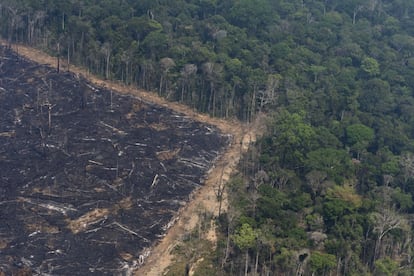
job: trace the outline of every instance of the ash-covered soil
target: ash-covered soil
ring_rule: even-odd
[[[68,72],[57,73],[55,69],[23,59],[5,48],[0,49],[0,274],[26,273],[36,275],[111,275],[126,274],[145,260],[148,250],[171,226],[179,209],[187,202],[192,191],[203,183],[203,177],[229,142],[229,137],[220,133],[216,128],[194,121],[182,114],[142,101],[130,96],[122,96],[101,87],[95,87],[83,78]]]

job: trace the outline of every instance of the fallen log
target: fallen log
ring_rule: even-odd
[[[158,182],[158,175],[157,173],[154,177],[153,182],[152,180],[151,188],[153,188]]]
[[[127,134],[126,132],[121,130],[106,123],[102,121],[100,121],[100,124],[112,130],[113,131],[118,133],[118,134],[123,136]]]
[[[86,213],[77,219],[73,220],[67,220],[68,225],[67,227],[75,234],[85,231],[90,227],[88,226],[94,225],[100,222],[105,221],[110,213],[110,210],[106,208],[102,208],[104,209],[95,209],[91,211]]]
[[[181,150],[181,148],[179,148],[172,150],[168,150],[156,152],[157,158],[162,161],[166,160],[170,160],[174,158]]]
[[[14,137],[16,136],[16,132],[13,130],[14,131],[6,132],[0,132],[0,137],[10,137],[8,138]]]
[[[115,222],[111,223],[119,227],[125,231],[144,240],[146,242],[150,242],[149,240],[144,237],[143,237],[134,231],[131,230],[126,227],[115,221]]]
[[[101,166],[105,165],[103,163],[92,160],[88,160],[89,163]]]
[[[76,212],[79,211],[71,206],[72,205],[67,204],[63,204],[55,202],[48,200],[42,201],[38,199],[33,199],[21,197],[18,197],[17,200],[21,202],[25,202],[34,205],[42,207],[47,209],[50,210],[62,213],[63,215],[67,215],[68,212]]]
[[[208,164],[205,164],[201,162],[196,162],[198,161],[187,159],[182,158],[178,159],[178,162],[180,162],[188,165],[191,166],[197,167],[201,169],[206,169],[208,166]]]

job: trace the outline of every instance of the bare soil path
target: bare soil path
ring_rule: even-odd
[[[263,116],[259,116],[257,120],[252,124],[235,128],[234,126],[230,127],[234,139],[232,144],[216,163],[212,169],[208,174],[207,179],[203,187],[195,192],[193,200],[186,205],[179,215],[179,219],[173,227],[169,230],[167,234],[152,251],[144,266],[137,271],[134,275],[151,275],[153,276],[164,275],[165,271],[174,260],[174,256],[172,251],[179,242],[183,240],[183,236],[193,231],[201,218],[198,215],[202,209],[213,213],[213,217],[219,216],[220,203],[217,198],[217,192],[221,185],[225,185],[233,173],[237,170],[237,166],[241,157],[248,149],[251,143],[255,142],[258,134],[263,132],[262,125],[259,123],[263,120]],[[214,244],[217,243],[214,223],[211,223],[211,228],[205,238]],[[227,207],[227,201],[226,194],[224,194],[221,206],[221,212],[226,211]]]
[[[228,120],[213,118],[208,115],[198,113],[189,107],[179,103],[174,102],[170,102],[160,97],[155,93],[142,90],[130,86],[126,86],[118,82],[103,80],[91,74],[84,69],[70,65],[70,71],[82,75],[90,81],[99,86],[106,87],[119,93],[132,95],[146,102],[154,103],[171,109],[175,111],[183,113],[197,121],[213,125],[217,127],[224,133],[232,135],[233,141],[229,147],[217,161],[213,168],[209,171],[204,185],[193,193],[192,200],[185,206],[180,211],[174,224],[168,231],[164,238],[155,244],[149,255],[144,261],[144,265],[138,268],[133,274],[136,275],[163,275],[167,267],[172,264],[174,258],[172,250],[185,234],[193,231],[200,219],[198,216],[200,209],[206,210],[216,216],[219,214],[219,209],[225,212],[227,205],[226,196],[224,193],[221,205],[217,198],[217,190],[228,181],[235,170],[243,153],[247,151],[249,147],[263,131],[263,122],[264,116],[257,116],[257,118],[252,124],[244,124],[236,120]],[[33,48],[22,45],[13,45],[13,49],[23,56],[38,63],[45,64],[56,67],[57,63],[57,59],[48,55],[41,51]],[[214,243],[216,242],[215,229],[214,223],[211,223],[211,228],[206,238]],[[61,71],[67,70],[67,65],[61,64]],[[1,45],[6,43],[0,40]]]

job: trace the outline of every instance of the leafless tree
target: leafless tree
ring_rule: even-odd
[[[207,110],[211,111],[213,116],[215,116],[216,112],[216,107],[217,99],[216,95],[217,89],[217,84],[220,80],[222,76],[223,72],[223,68],[224,69],[222,65],[211,62],[205,62],[202,66],[202,70],[204,77],[205,80],[209,83],[209,87],[210,89],[209,94],[208,105]]]
[[[36,26],[40,27],[42,25],[42,21],[43,21],[46,15],[45,11],[38,11],[40,10],[36,11],[32,14],[31,12],[28,12],[27,17],[28,17],[27,32],[27,40],[29,44],[33,44],[35,37]]]
[[[176,65],[173,59],[171,58],[165,57],[160,60],[159,64],[162,71],[161,72],[160,82],[159,87],[159,92],[161,95],[164,87],[165,92],[166,91],[168,91],[168,72],[169,72],[171,68],[175,67]]]
[[[181,73],[181,83],[182,81],[181,90],[181,99],[182,103],[184,100],[184,96],[186,92],[188,93],[189,88],[191,81],[192,78],[196,73],[198,69],[198,68],[196,64],[185,64],[180,73]]]
[[[406,153],[402,155],[400,159],[400,166],[402,167],[403,175],[406,181],[409,179],[414,178],[414,154],[410,153]]]
[[[109,79],[110,75],[110,63],[111,53],[112,49],[110,43],[106,42],[102,45],[101,51],[104,56],[105,62],[105,78],[108,79]]]
[[[372,221],[374,226],[372,231],[377,234],[377,237],[374,250],[374,261],[381,257],[380,252],[381,247],[383,239],[391,230],[396,229],[406,229],[408,224],[406,220],[399,214],[394,210],[390,208],[381,208],[376,212],[372,213],[370,217]]]
[[[356,18],[359,12],[363,10],[364,8],[364,6],[362,5],[356,5],[353,11],[353,19],[352,24],[354,25],[356,22]]]
[[[269,105],[275,104],[278,96],[277,93],[277,89],[279,88],[280,82],[282,78],[281,75],[277,74],[270,74],[268,77],[266,85],[266,89],[258,91],[258,98],[260,102],[260,108],[261,110],[264,106]]]
[[[6,8],[9,14],[10,18],[9,28],[8,33],[8,46],[10,47],[12,42],[13,36],[17,28],[17,24],[19,20],[21,20],[19,13],[18,15],[18,10],[17,8],[10,5],[8,6],[6,6]]]
[[[316,198],[317,195],[321,193],[321,192],[324,188],[322,184],[326,179],[327,178],[327,174],[326,172],[313,170],[313,171],[310,172],[305,176],[308,183],[312,191],[314,197],[315,196]]]

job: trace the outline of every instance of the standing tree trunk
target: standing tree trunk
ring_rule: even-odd
[[[13,40],[13,35],[15,32],[15,31],[17,24],[18,17],[17,12],[18,12],[17,8],[8,7],[8,10],[11,18],[9,27],[8,36],[8,47],[11,48],[12,38]]]
[[[247,276],[248,274],[248,264],[249,258],[248,249],[246,249],[245,258],[245,271],[244,275]]]
[[[162,95],[163,93],[163,86],[165,89],[166,94],[167,92],[167,98],[169,94],[168,87],[168,74],[170,69],[176,66],[176,65],[173,59],[166,57],[167,58],[162,58],[160,61],[160,66],[162,70],[160,78],[159,90],[159,94]]]
[[[104,56],[105,60],[105,79],[109,79],[110,73],[110,63],[111,51],[111,47],[109,43],[104,43],[101,50]]]
[[[227,228],[227,232],[226,247],[224,256],[222,262],[222,266],[221,264],[222,269],[223,269],[227,261],[229,255],[230,247],[230,227],[228,224]]]
[[[57,73],[59,73],[60,69],[60,42],[58,42],[57,45]]]
[[[255,275],[258,275],[258,268],[259,254],[259,248],[258,248],[256,253],[255,268]]]
[[[407,223],[403,217],[399,214],[393,210],[385,207],[377,212],[371,213],[371,218],[374,224],[373,232],[378,235],[375,245],[372,264],[374,265],[376,260],[377,260],[381,257],[380,250],[382,243],[383,238],[388,234],[391,230],[399,228],[400,229],[405,229],[404,225],[407,225]]]
[[[67,46],[67,71],[70,71],[70,45],[71,43],[70,38],[67,43],[68,43]]]
[[[356,21],[357,14],[363,9],[363,6],[359,5],[358,6],[354,8],[353,15],[353,19],[352,24],[355,25]]]

